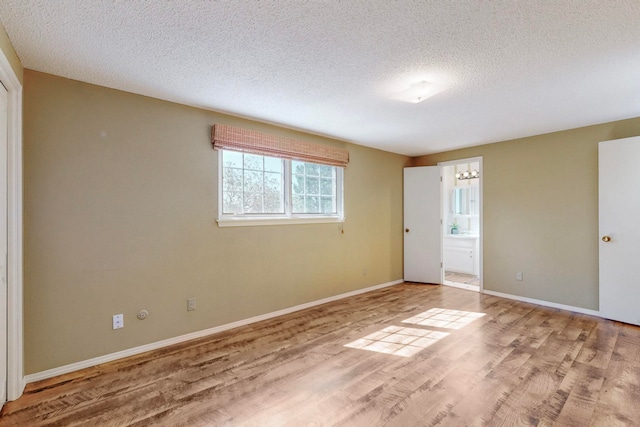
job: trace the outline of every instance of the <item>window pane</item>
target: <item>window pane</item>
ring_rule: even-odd
[[[263,213],[263,206],[262,197],[263,197],[262,193],[250,193],[244,192],[244,213]]]
[[[318,195],[319,193],[319,179],[317,178],[311,177],[307,177],[306,180],[306,194]]]
[[[334,190],[333,181],[331,178],[322,178],[321,181],[321,194],[327,196],[331,196],[334,194]]]
[[[273,173],[265,172],[264,177],[264,189],[265,193],[282,193],[282,175],[278,173]]]
[[[293,196],[292,199],[292,209],[293,213],[304,213],[304,197],[302,196]]]
[[[306,164],[305,162],[306,175],[309,176],[309,175],[318,176],[319,174],[320,165],[312,163],[307,162]]]
[[[310,196],[312,197],[306,197],[306,202],[305,213],[318,213],[320,212],[319,207],[319,198],[315,196]]]
[[[324,165],[319,165],[320,175],[324,177],[333,177],[333,170],[334,172],[335,167]]]
[[[332,214],[337,213],[336,210],[335,206],[331,197],[321,197],[321,213],[326,214]]]
[[[280,195],[281,194],[265,194],[264,199],[264,213],[284,213],[284,202]]]
[[[245,170],[244,173],[244,191],[247,192],[261,193],[263,190],[262,182],[263,176],[262,172],[253,171],[249,171]]]
[[[243,191],[243,173],[242,169],[224,168],[223,173],[223,191]]]
[[[302,175],[294,175],[292,178],[292,190],[293,194],[304,194],[304,176]]]
[[[230,167],[243,168],[243,154],[239,152],[229,151],[222,151],[223,159],[223,167]]]
[[[296,161],[295,160],[291,162],[292,164],[292,173],[297,174],[304,174],[305,172],[305,164],[304,162]]]
[[[283,160],[278,158],[264,156],[264,169],[265,171],[282,173],[283,171]]]
[[[246,169],[257,170],[263,170],[263,157],[265,156],[244,153],[244,168]]]
[[[238,214],[238,215],[243,213],[242,202],[243,197],[242,192],[225,192],[223,198],[223,213],[228,214]]]

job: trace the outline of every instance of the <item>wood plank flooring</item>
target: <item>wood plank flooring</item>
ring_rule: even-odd
[[[388,426],[640,426],[640,327],[448,287],[405,283],[162,349],[28,385],[21,399],[7,403],[0,414],[0,426]]]

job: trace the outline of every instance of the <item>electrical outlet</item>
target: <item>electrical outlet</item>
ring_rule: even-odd
[[[124,323],[123,314],[118,314],[113,316],[113,329],[119,329],[124,327]]]
[[[195,311],[196,309],[196,298],[194,297],[192,297],[187,299],[187,310],[190,311]]]
[[[523,273],[521,272],[517,272],[516,275],[516,280],[521,281],[523,281]]]

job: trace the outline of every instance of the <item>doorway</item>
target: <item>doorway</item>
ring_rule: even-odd
[[[0,81],[0,408],[7,398],[7,286],[7,175],[7,154],[8,120],[8,92]]]
[[[480,292],[482,287],[482,157],[438,163],[441,168],[442,186],[441,190],[442,262],[442,284],[449,286]]]
[[[3,199],[6,203],[5,243],[6,256],[4,274],[6,278],[6,293],[2,293],[5,299],[3,306],[5,325],[6,342],[3,353],[5,357],[2,370],[5,374],[6,400],[15,400],[22,394],[25,384],[23,372],[22,291],[22,164],[22,84],[3,50],[0,48],[0,83],[6,91],[6,111],[3,115],[2,122],[5,127],[1,134],[5,136],[6,150],[3,165],[4,171],[2,175],[5,179]]]

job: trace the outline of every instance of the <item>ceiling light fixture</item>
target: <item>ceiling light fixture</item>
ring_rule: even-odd
[[[418,103],[447,89],[447,86],[437,84],[427,81],[420,81],[420,82],[412,84],[409,88],[399,93],[395,96],[393,98],[400,101],[414,103]]]

